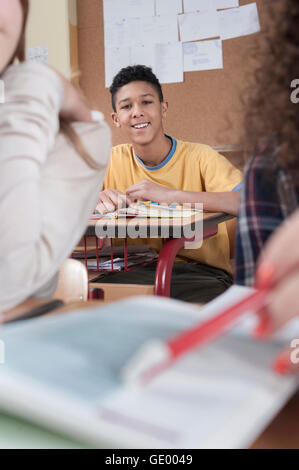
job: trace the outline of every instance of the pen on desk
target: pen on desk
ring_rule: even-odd
[[[237,319],[249,309],[254,310],[259,308],[264,305],[269,290],[268,286],[255,291],[242,300],[230,307],[211,319],[199,325],[189,329],[178,335],[166,341],[154,341],[146,345],[137,356],[132,358],[124,369],[124,380],[129,383],[146,384],[159,373],[170,366],[180,357],[192,349],[201,347],[214,340],[233,327]]]

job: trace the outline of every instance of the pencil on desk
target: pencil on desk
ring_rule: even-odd
[[[266,287],[255,291],[244,299],[225,310],[215,317],[199,325],[187,330],[171,339],[165,342],[159,341],[154,341],[146,345],[135,358],[130,361],[124,370],[124,376],[126,382],[133,383],[145,384],[165,369],[172,365],[179,357],[193,349],[201,347],[214,340],[233,327],[238,318],[249,310],[254,310],[261,307],[265,301],[270,288]]]

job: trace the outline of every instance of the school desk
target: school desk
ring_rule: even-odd
[[[85,240],[90,237],[107,238],[111,238],[112,233],[114,238],[124,238],[124,250],[126,254],[126,240],[134,230],[136,234],[142,233],[141,238],[163,238],[163,245],[158,258],[156,270],[154,290],[154,295],[169,297],[170,295],[171,274],[176,255],[184,246],[186,242],[193,242],[202,229],[202,240],[218,234],[218,224],[234,218],[234,216],[226,213],[204,212],[191,217],[181,218],[148,218],[142,217],[111,219],[103,218],[96,220],[90,220],[89,225],[85,234]],[[97,288],[97,283],[93,282],[92,287]],[[126,260],[125,262],[125,271],[126,269]]]

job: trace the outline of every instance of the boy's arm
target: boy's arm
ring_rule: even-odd
[[[238,214],[239,203],[240,195],[240,191],[214,192],[197,192],[181,191],[177,191],[177,196],[179,204],[188,203],[203,203],[204,210],[214,212],[223,212],[234,215]]]
[[[239,204],[239,191],[211,192],[195,192],[170,189],[148,180],[142,180],[142,181],[128,188],[126,192],[126,195],[135,200],[153,201],[155,202],[169,204],[174,203],[182,204],[187,203],[192,205],[198,203],[202,203],[205,210],[215,212],[225,212],[237,216]]]

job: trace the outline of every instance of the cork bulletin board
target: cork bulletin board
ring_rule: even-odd
[[[256,59],[248,60],[249,52],[257,39],[257,34],[223,41],[223,55],[224,69],[184,73],[184,83],[162,84],[165,101],[169,102],[168,116],[165,122],[165,132],[177,138],[189,141],[200,142],[225,149],[236,146],[239,142],[242,126],[242,94],[246,87],[249,75],[253,73],[258,63]],[[90,105],[99,109],[103,112],[108,123],[111,124],[113,145],[124,143],[125,138],[120,131],[112,127],[110,92],[105,86],[104,36],[103,27],[103,7],[102,0],[77,0],[79,66],[81,71],[80,84],[89,101]],[[266,25],[266,5],[269,0],[256,0],[262,30]],[[240,6],[252,2],[252,0],[240,0]]]

